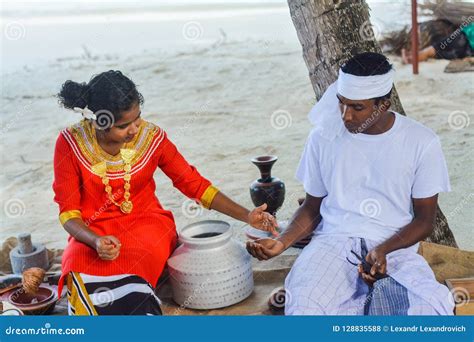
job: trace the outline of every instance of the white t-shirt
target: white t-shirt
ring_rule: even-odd
[[[361,133],[353,134],[346,130],[339,136],[331,140],[324,138],[316,129],[312,130],[308,138],[295,176],[304,186],[305,191],[311,196],[324,198],[320,209],[322,220],[314,234],[337,234],[368,239],[383,242],[413,220],[412,198],[426,198],[442,192],[451,191],[446,164],[439,139],[433,131],[414,120],[395,112],[395,122],[389,130],[381,134],[371,135]]]

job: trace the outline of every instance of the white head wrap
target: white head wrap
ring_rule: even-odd
[[[345,129],[341,116],[341,112],[339,106],[339,101],[336,95],[339,94],[344,97],[351,100],[363,100],[370,99],[386,95],[393,88],[393,75],[395,71],[391,70],[387,73],[382,75],[366,76],[357,76],[345,73],[340,69],[337,81],[331,84],[324,93],[320,100],[317,102],[308,115],[310,121],[320,133],[324,137],[331,140],[343,133]]]

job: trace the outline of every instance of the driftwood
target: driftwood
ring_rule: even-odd
[[[419,24],[419,49],[422,49],[443,40],[454,32],[458,27],[449,21],[442,19],[438,19],[434,20],[429,20]],[[385,33],[379,42],[385,52],[400,55],[402,48],[409,50],[411,49],[411,27],[406,26],[402,30]]]
[[[339,66],[350,57],[358,53],[369,51],[381,53],[381,49],[375,38],[369,19],[369,8],[364,0],[288,0],[290,12],[300,42],[303,50],[303,57],[309,72],[309,76],[318,101],[330,84],[336,80]],[[457,247],[456,242],[447,222],[446,218],[438,207],[435,228],[428,241],[440,244]],[[404,111],[395,88],[391,98],[393,110],[405,115]]]
[[[420,10],[419,15],[433,19],[419,23],[419,50],[443,40],[461,27],[463,27],[470,23],[474,22],[474,3],[470,2],[448,2],[444,0],[427,0],[422,3],[417,4]],[[384,32],[383,36],[380,40],[380,44],[385,52],[401,55],[401,48],[411,50],[411,27],[407,26],[400,30],[391,32]]]
[[[460,60],[462,59],[451,60],[444,70],[445,73],[451,73],[470,72],[474,72],[474,57],[470,57]]]
[[[473,22],[474,18],[474,3],[472,2],[461,1],[453,2],[448,2],[445,0],[425,0],[424,2],[419,4],[418,7],[422,10],[424,14],[430,15],[438,19],[444,19],[449,21],[458,26],[463,25],[469,22]]]

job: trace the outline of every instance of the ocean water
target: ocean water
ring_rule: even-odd
[[[140,51],[151,50],[185,51],[196,46],[210,44],[223,39],[232,40],[258,39],[271,40],[280,40],[298,43],[286,1],[279,0],[247,1],[202,0],[190,1],[91,1],[81,0],[79,1],[3,1],[1,9],[1,28],[6,38],[2,41],[1,58],[2,73],[49,62],[60,59],[94,55],[133,55]],[[381,1],[373,0],[368,2],[371,9],[371,19],[376,35],[392,30],[409,23],[410,17],[410,1]]]

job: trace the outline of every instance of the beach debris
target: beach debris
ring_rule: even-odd
[[[14,275],[11,274],[7,275],[0,276],[0,295],[10,291],[19,287],[22,285],[22,277],[18,275]]]
[[[470,72],[474,72],[474,57],[468,57],[464,59],[461,59],[451,60],[444,70],[445,73],[449,73]]]
[[[434,17],[434,18],[447,20],[458,26],[463,24],[467,19],[474,15],[474,4],[470,1],[462,1],[450,2],[443,0],[425,0],[418,5],[424,12],[423,14]]]

